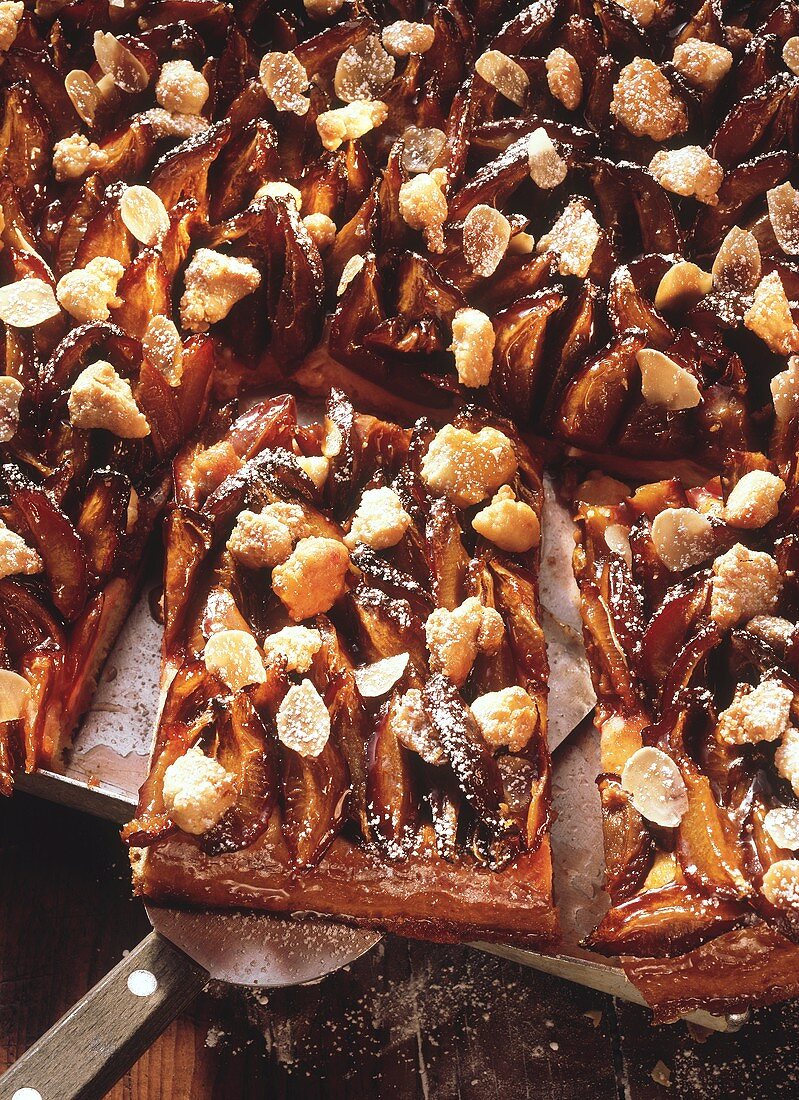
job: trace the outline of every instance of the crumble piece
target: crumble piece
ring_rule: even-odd
[[[56,296],[61,306],[80,323],[107,320],[110,316],[110,309],[119,307],[122,303],[116,292],[117,286],[124,273],[124,266],[118,261],[110,257],[96,256],[83,268],[67,272],[59,281],[56,288]]]
[[[789,727],[793,693],[778,680],[765,680],[751,690],[749,685],[738,684],[732,704],[719,715],[717,732],[720,739],[730,745],[755,744],[763,741],[770,742],[782,737]]]
[[[155,90],[156,100],[162,108],[171,113],[196,116],[200,114],[210,94],[210,87],[203,73],[195,69],[189,60],[173,60],[165,62],[161,68]]]
[[[106,162],[106,155],[96,143],[90,142],[86,136],[75,133],[56,142],[53,148],[52,162],[56,180],[61,182],[76,179],[103,167]]]
[[[661,0],[617,0],[620,6],[624,8],[628,13],[634,17],[641,26],[647,27],[662,8],[662,4]]]
[[[369,35],[363,41],[348,47],[339,57],[334,74],[334,90],[337,97],[345,103],[351,103],[375,100],[394,77],[396,63],[377,35]]]
[[[44,567],[41,557],[33,548],[29,546],[21,536],[9,528],[0,519],[0,578],[20,574],[30,575],[42,572]]]
[[[86,430],[97,428],[106,430],[124,439],[142,438],[150,434],[150,427],[146,418],[136,404],[129,381],[120,376],[110,363],[100,360],[84,368],[72,385],[68,400],[68,410],[72,425]]]
[[[776,861],[767,869],[763,877],[762,887],[763,895],[774,906],[781,909],[794,909],[799,908],[799,860],[789,859]]]
[[[548,190],[552,189],[564,181],[568,172],[568,166],[566,162],[560,155],[544,127],[539,127],[528,136],[528,164],[530,176],[539,188]]]
[[[284,502],[274,502],[264,507],[259,514],[246,509],[240,512],[226,546],[235,559],[251,569],[271,568],[282,563],[288,558],[297,542],[311,533],[311,528],[300,505]]]
[[[549,249],[558,256],[558,270],[561,275],[574,275],[583,279],[588,275],[596,246],[599,240],[600,226],[582,199],[573,199],[548,233],[541,237],[536,247],[537,254],[541,254]]]
[[[578,107],[583,97],[583,83],[581,71],[576,60],[568,51],[561,47],[557,47],[550,52],[546,59],[545,64],[548,85],[550,92],[567,110],[572,111]]]
[[[529,89],[529,79],[524,69],[510,57],[498,50],[490,50],[483,53],[475,63],[475,69],[479,76],[506,98],[520,107],[524,107]]]
[[[395,57],[405,57],[411,54],[423,54],[431,48],[435,39],[435,28],[429,24],[404,20],[398,20],[385,27],[382,31],[382,41],[385,48]]]
[[[724,554],[716,558],[713,564],[713,576],[711,598],[711,618],[720,628],[725,629],[764,613],[771,613],[775,608],[781,586],[781,578],[776,561],[764,552],[752,551],[738,543]]]
[[[282,744],[305,757],[317,758],[328,742],[331,730],[330,716],[322,698],[311,681],[307,679],[289,688],[278,709],[276,717],[277,735]]]
[[[693,86],[708,91],[715,90],[731,69],[733,62],[733,54],[725,47],[695,38],[689,38],[675,47],[672,63],[677,71]]]
[[[658,142],[667,140],[688,129],[688,121],[685,106],[673,91],[670,83],[657,64],[650,60],[638,57],[624,67],[614,88],[610,110],[619,123],[633,135],[639,137],[648,137]]]
[[[446,756],[423,705],[422,696],[420,689],[411,688],[399,700],[394,713],[394,727],[397,732],[397,737],[401,744],[418,754],[425,762],[434,766],[443,764],[446,760]]]
[[[463,255],[477,276],[487,277],[493,274],[506,253],[511,236],[511,227],[509,221],[501,212],[486,204],[478,204],[470,210],[463,222]]]
[[[207,119],[199,115],[193,115],[172,113],[159,107],[149,109],[138,116],[140,120],[146,122],[151,128],[153,136],[156,140],[173,137],[183,140],[196,136],[209,128],[210,124]]]
[[[297,210],[301,210],[303,199],[301,191],[291,184],[286,181],[269,181],[258,188],[254,196],[254,200],[256,200],[268,197],[285,200],[292,200],[296,206]]]
[[[673,411],[695,408],[702,400],[698,381],[692,373],[666,355],[654,349],[646,348],[636,352],[636,358],[641,374],[641,385],[642,395],[648,404],[660,406]]]
[[[302,116],[306,114],[310,105],[310,100],[306,94],[309,86],[309,80],[306,70],[294,53],[271,52],[264,55],[260,63],[259,77],[267,95],[278,111],[293,113]]]
[[[350,529],[344,540],[346,546],[352,549],[360,542],[376,550],[383,550],[394,546],[401,540],[412,521],[394,490],[388,487],[364,490],[357,509],[353,517]]]
[[[496,428],[486,427],[474,432],[447,424],[437,433],[430,445],[422,463],[421,472],[422,479],[431,490],[447,497],[459,508],[479,503],[513,478],[517,468],[517,459],[511,440]]]
[[[206,642],[203,654],[203,659],[208,671],[217,676],[234,692],[249,685],[263,683],[267,677],[255,638],[248,631],[237,629],[223,629],[210,635]]]
[[[538,546],[540,539],[540,524],[534,509],[528,504],[522,501],[518,501],[511,486],[506,484],[500,487],[489,504],[476,514],[471,524],[478,533],[505,551],[513,553],[524,553]]]
[[[632,804],[645,819],[661,826],[673,828],[679,825],[688,808],[688,798],[684,780],[676,763],[663,751],[654,747],[644,746],[633,753],[626,762],[621,774],[621,786],[630,796]]]
[[[337,13],[343,7],[346,0],[303,0],[303,5],[306,11],[312,18],[323,19],[327,18]]]
[[[794,624],[788,620],[781,617],[768,615],[757,615],[746,624],[746,630],[764,641],[779,653],[784,653],[785,649],[794,634]]]
[[[205,755],[199,746],[194,746],[167,767],[164,773],[162,790],[165,809],[174,824],[185,832],[195,835],[201,835],[213,827],[237,801],[236,778],[214,759]]]
[[[793,320],[789,302],[779,272],[774,271],[761,279],[755,290],[752,304],[743,317],[745,326],[763,340],[772,352],[782,355],[786,355],[799,351],[799,329]]]
[[[1,375],[0,380],[0,443],[5,443],[11,440],[16,433],[19,421],[19,406],[24,387],[19,380],[9,375]]]
[[[185,272],[185,290],[180,303],[181,325],[189,332],[201,332],[227,316],[234,305],[260,286],[261,274],[249,261],[231,257],[207,248],[200,248],[194,255]]]
[[[663,188],[673,193],[687,197],[694,197],[704,204],[714,206],[718,204],[717,192],[724,179],[724,171],[721,165],[699,146],[686,146],[680,149],[662,150],[655,154],[649,165],[649,171]]]
[[[337,232],[336,224],[329,216],[323,213],[313,213],[303,218],[303,223],[314,243],[320,252],[325,250],[331,246],[335,240]]]
[[[471,703],[471,710],[487,743],[492,749],[507,747],[511,753],[521,752],[535,732],[539,722],[538,708],[527,692],[519,686],[512,686],[480,696]]]
[[[443,227],[448,217],[448,206],[446,197],[435,178],[427,173],[419,173],[401,185],[398,199],[400,215],[411,228],[422,232],[429,250],[435,252],[443,252],[444,246]]]
[[[330,151],[336,151],[344,142],[356,140],[383,124],[388,116],[388,106],[379,100],[369,100],[350,103],[344,107],[332,109],[319,115],[316,120],[317,129],[324,148]]]
[[[779,477],[765,470],[751,470],[740,478],[729,494],[724,511],[724,519],[731,526],[748,529],[760,528],[777,516],[780,500],[786,489],[784,481]]]
[[[322,638],[318,631],[301,626],[283,628],[267,638],[263,647],[267,662],[284,658],[286,671],[304,674],[310,669],[315,655],[322,646]]]
[[[799,797],[799,729],[790,726],[782,736],[781,743],[777,749],[774,758],[775,766],[779,775],[790,783],[794,793]]]
[[[793,256],[799,255],[799,191],[788,181],[766,192],[770,223],[779,246],[786,255]]]
[[[470,597],[452,611],[445,608],[438,608],[430,614],[425,625],[426,640],[430,656],[430,669],[434,672],[442,672],[457,686],[463,686],[479,652],[492,653],[498,649],[504,636],[504,625],[501,617],[495,609],[486,607],[475,597]]]
[[[668,508],[658,514],[652,522],[651,537],[656,551],[662,562],[670,571],[677,572],[699,565],[713,553],[715,546],[712,527],[708,519],[693,508]]]
[[[24,3],[19,0],[1,0],[0,5],[0,53],[5,53],[12,47],[16,39],[20,23],[24,14]]]
[[[490,318],[480,310],[467,307],[457,310],[452,320],[452,343],[449,349],[454,355],[456,369],[460,383],[470,388],[479,388],[487,385],[490,379],[493,367],[493,356],[496,336]]]
[[[349,566],[349,554],[346,547],[336,539],[311,535],[300,540],[287,560],[273,569],[272,580],[273,590],[286,607],[291,618],[296,622],[329,610],[344,593]]]

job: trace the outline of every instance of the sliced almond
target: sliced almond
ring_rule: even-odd
[[[342,271],[336,293],[338,297],[341,297],[355,277],[361,272],[365,264],[365,258],[361,255],[353,255],[346,263]]]
[[[671,411],[683,410],[696,407],[702,400],[698,382],[692,373],[661,352],[654,349],[645,348],[636,353],[636,357],[641,373],[642,393],[648,404],[660,406]]]
[[[689,261],[679,261],[668,269],[659,283],[654,300],[655,307],[659,310],[678,310],[682,311],[690,309],[709,293],[713,285],[713,276]]]
[[[762,890],[765,897],[775,907],[783,909],[792,909],[799,908],[799,860],[791,859],[777,861],[768,868],[763,877]]]
[[[654,747],[645,746],[635,752],[626,762],[621,777],[621,785],[630,796],[633,805],[645,819],[663,827],[673,828],[678,826],[688,809],[688,800],[686,787],[678,766],[666,753]]]
[[[475,68],[480,77],[511,101],[522,108],[525,104],[530,84],[526,71],[515,61],[500,51],[490,50],[482,54],[475,63]]]
[[[289,689],[278,709],[276,719],[277,734],[281,743],[305,757],[317,758],[327,743],[331,730],[330,716],[323,700],[310,680],[307,679]]]
[[[790,256],[799,255],[799,191],[788,181],[768,191],[767,198],[769,217],[774,234],[783,252]]]
[[[632,567],[632,553],[629,538],[628,528],[621,524],[613,524],[606,528],[604,536],[606,544],[611,551],[621,556],[625,561],[628,567]]]
[[[789,360],[787,369],[776,374],[772,379],[770,385],[773,401],[775,414],[778,420],[785,422],[794,416],[799,406],[799,357],[795,356]]]
[[[311,101],[306,94],[309,83],[308,75],[304,67],[294,53],[271,52],[264,55],[260,64],[259,77],[266,93],[278,110],[293,113],[301,116],[307,113]]]
[[[415,175],[428,172],[442,153],[446,145],[446,134],[441,130],[434,127],[420,128],[410,125],[403,133],[403,149],[401,161],[404,171],[409,175]]]
[[[46,281],[33,277],[26,277],[19,281],[0,288],[0,320],[14,328],[33,328],[59,315],[61,311],[52,286]]]
[[[463,254],[475,273],[482,277],[489,277],[496,269],[507,251],[511,235],[511,225],[501,212],[486,204],[478,204],[470,210],[463,222]]]
[[[367,666],[355,670],[354,675],[360,694],[365,698],[378,698],[389,693],[404,674],[409,660],[409,654],[405,652],[385,658]]]
[[[23,716],[26,704],[30,694],[30,685],[27,679],[13,671],[0,668],[0,723],[18,720]]]
[[[266,676],[265,668],[254,637],[246,631],[233,629],[219,631],[211,635],[206,642],[203,659],[208,671],[219,676],[231,690],[236,691],[250,684],[264,683]]]
[[[142,348],[149,361],[162,373],[171,386],[177,386],[182,376],[183,347],[177,327],[171,319],[163,315],[155,315],[150,321],[142,339]]]
[[[127,229],[138,241],[148,246],[153,245],[167,233],[170,227],[169,216],[160,197],[147,186],[134,185],[125,189],[120,201],[120,216]]]
[[[702,514],[692,508],[675,508],[664,510],[655,517],[651,529],[651,537],[657,553],[663,563],[670,571],[677,572],[699,565],[714,553],[715,545],[712,525]]]
[[[22,383],[17,379],[9,375],[0,375],[0,443],[8,442],[16,433],[19,421],[19,405],[24,389]]]
[[[754,290],[760,280],[761,270],[761,259],[759,247],[756,239],[752,233],[735,226],[728,232],[722,243],[712,266],[713,283],[719,290],[729,292],[746,292]]]
[[[782,58],[788,68],[794,75],[799,76],[799,36],[792,36],[785,42],[782,52]]]
[[[799,849],[799,808],[783,806],[768,811],[764,820],[764,828],[774,843],[780,848],[794,851]]]
[[[150,78],[147,70],[138,58],[111,33],[97,30],[93,42],[97,62],[104,74],[111,77],[116,85],[124,91],[131,93],[137,93],[143,91],[149,83]]]
[[[95,82],[85,70],[72,70],[67,75],[64,82],[67,93],[76,111],[82,120],[89,126],[93,126],[97,108],[102,101],[102,97]]]
[[[724,520],[731,526],[747,529],[758,529],[775,518],[778,513],[780,500],[786,489],[785,482],[779,477],[765,470],[751,470],[744,474],[735,485],[729,494],[724,511]]]
[[[542,189],[551,190],[564,181],[568,172],[567,162],[561,157],[544,127],[539,127],[528,136],[528,169],[533,182]]]

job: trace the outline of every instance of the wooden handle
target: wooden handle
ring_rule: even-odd
[[[207,984],[210,974],[158,932],[153,932],[22,1056],[0,1079],[0,1100],[100,1100],[160,1034]]]

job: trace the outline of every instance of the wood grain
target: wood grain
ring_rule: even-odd
[[[626,1096],[633,1100],[770,1098],[795,1095],[792,1065],[799,1035],[799,1009],[778,1008],[756,1013],[753,1024],[736,1036],[715,1036],[698,1045],[683,1027],[650,1029],[646,1012],[465,947],[442,947],[388,938],[381,948],[319,984],[267,994],[213,985],[172,1025],[108,1095],[113,1100],[361,1100],[538,1100],[612,1100]],[[114,826],[21,795],[0,803],[0,1071],[16,1059],[148,932],[148,924],[139,903],[131,898],[127,865]],[[669,1090],[654,1082],[650,1073],[660,1059],[672,1072]]]

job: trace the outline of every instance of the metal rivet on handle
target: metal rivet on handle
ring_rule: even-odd
[[[10,1100],[43,1100],[41,1093],[33,1087],[24,1087],[15,1091]]]
[[[147,997],[152,995],[158,987],[158,983],[157,979],[153,973],[147,970],[136,970],[131,973],[127,980],[127,985],[130,992],[136,996],[141,997]],[[22,1100],[35,1100],[31,1096]]]

